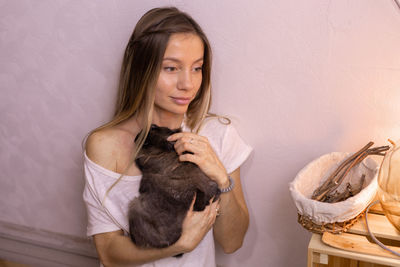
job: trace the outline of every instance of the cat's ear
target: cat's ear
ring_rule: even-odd
[[[149,134],[146,138],[144,144],[143,142],[143,146],[148,146],[149,144],[149,138],[150,132]],[[136,143],[142,131],[140,131],[139,134],[136,135],[134,142]]]
[[[172,129],[171,131],[171,135],[177,133],[182,132],[182,129],[180,128],[176,128],[178,129]]]

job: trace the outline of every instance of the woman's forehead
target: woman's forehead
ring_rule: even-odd
[[[177,33],[171,35],[168,42],[166,50],[164,56],[164,60],[183,61],[190,61],[194,62],[202,59],[204,54],[204,45],[202,39],[198,35],[191,33]]]

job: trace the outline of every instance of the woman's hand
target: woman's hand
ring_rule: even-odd
[[[179,156],[179,161],[188,161],[194,163],[210,178],[216,181],[219,187],[222,188],[229,186],[229,181],[227,177],[226,170],[216,154],[209,143],[207,138],[193,133],[185,132],[181,132],[172,135],[168,137],[167,141],[176,141],[174,146],[176,151]],[[183,153],[188,152],[190,153]]]
[[[182,233],[180,238],[175,244],[179,249],[179,251],[183,251],[185,253],[192,251],[200,242],[212,227],[216,219],[217,214],[219,209],[219,201],[216,201],[213,203],[214,198],[210,200],[210,204],[202,211],[193,211],[193,207],[195,202],[196,196],[195,196],[191,204],[191,206],[183,222],[182,227]]]

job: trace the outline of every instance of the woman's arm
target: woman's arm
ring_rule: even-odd
[[[175,246],[171,246],[164,249],[145,249],[147,250],[140,249],[133,244],[129,237],[123,235],[122,229],[120,231],[98,234],[94,235],[93,239],[96,247],[97,252],[101,261],[105,267],[118,266],[131,266],[136,264],[140,264],[165,257],[177,255],[182,252]]]
[[[182,229],[182,233],[180,239],[174,244],[168,247],[160,249],[150,248],[139,248],[131,241],[129,237],[123,235],[122,230],[94,235],[94,242],[100,259],[105,267],[116,266],[130,266],[149,262],[168,257],[171,257],[181,253],[187,253],[195,249],[207,232],[210,230],[214,223],[216,218],[216,210],[220,208],[218,202],[210,203],[203,212],[193,212],[194,199],[190,208],[183,222]]]
[[[216,240],[221,246],[225,253],[233,253],[242,246],[243,240],[249,225],[249,215],[241,187],[240,176],[240,170],[239,168],[229,175],[234,181],[234,187],[232,191],[220,194],[220,208],[219,215],[214,225],[214,236]]]

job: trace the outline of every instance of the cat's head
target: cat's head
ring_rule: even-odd
[[[142,148],[144,149],[152,147],[157,148],[158,148],[164,151],[174,151],[174,142],[167,141],[167,138],[171,135],[175,133],[181,132],[181,128],[175,129],[170,129],[166,127],[160,127],[154,124],[152,124],[149,132],[144,143]],[[140,133],[135,137],[135,142],[136,142]]]

